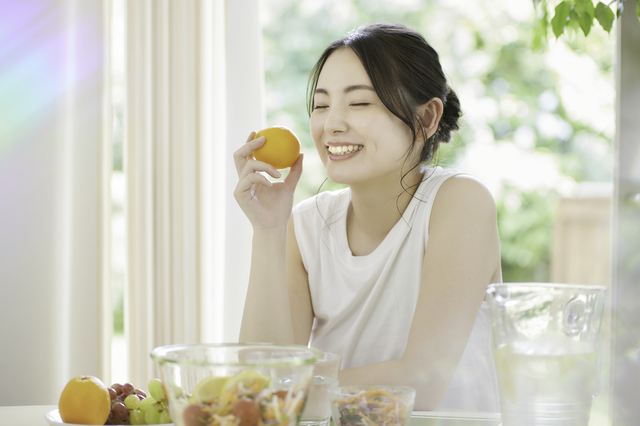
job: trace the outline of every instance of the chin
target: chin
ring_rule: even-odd
[[[330,181],[336,184],[346,185],[350,185],[356,182],[356,180],[351,174],[339,173],[328,171],[327,172],[327,176]]]
[[[343,182],[343,177],[341,174],[333,172],[325,168],[326,174],[328,179],[332,182],[338,184],[347,184]]]

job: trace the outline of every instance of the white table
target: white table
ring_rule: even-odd
[[[46,413],[57,408],[55,405],[40,405],[36,406],[0,406],[0,425],[5,426],[48,426],[48,424],[44,417]]]
[[[476,412],[469,412],[462,411],[458,412],[414,412],[409,426],[500,426],[500,418],[499,414]],[[48,412],[57,408],[55,405],[39,405],[37,406],[0,406],[0,426],[48,426],[44,416]]]

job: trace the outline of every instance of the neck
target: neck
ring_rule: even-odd
[[[405,176],[401,184],[400,178],[393,180],[388,178],[383,182],[370,183],[366,185],[351,185],[351,203],[347,218],[347,233],[351,249],[354,255],[365,255],[374,250],[401,218],[417,189],[423,177],[419,171],[415,171]]]

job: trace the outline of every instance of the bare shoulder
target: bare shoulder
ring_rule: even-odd
[[[492,195],[486,186],[476,179],[468,175],[458,175],[447,179],[441,186],[437,193],[432,212],[432,223],[435,218],[435,220],[448,218],[455,220],[467,219],[471,220],[475,219],[491,218],[495,221],[496,211],[496,206]]]
[[[425,263],[432,261],[431,267],[439,267],[452,268],[482,279],[478,280],[469,280],[468,284],[475,282],[482,291],[489,283],[501,280],[500,254],[498,226],[495,202],[488,188],[479,181],[469,176],[456,176],[448,179],[442,184],[435,198],[429,223],[429,237],[425,254]],[[460,258],[465,261],[460,263]]]

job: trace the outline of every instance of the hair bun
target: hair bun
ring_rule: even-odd
[[[444,107],[442,116],[439,124],[438,129],[434,135],[434,142],[449,142],[452,138],[452,132],[459,129],[458,121],[462,114],[459,100],[456,94],[448,84],[447,87],[447,91],[443,103]]]

